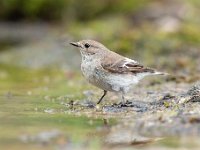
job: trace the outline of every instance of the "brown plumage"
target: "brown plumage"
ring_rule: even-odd
[[[81,40],[83,41],[75,42],[70,43],[74,46],[79,47],[82,57],[81,69],[86,79],[92,84],[104,90],[104,92],[103,96],[99,99],[98,103],[102,102],[101,101],[108,91],[120,93],[122,94],[122,101],[124,104],[124,94],[128,92],[131,88],[131,86],[135,85],[136,84],[142,79],[147,76],[152,75],[165,75],[165,73],[159,72],[154,69],[146,67],[140,64],[136,61],[125,57],[118,54],[112,51],[111,51],[102,44],[98,42],[91,40]]]

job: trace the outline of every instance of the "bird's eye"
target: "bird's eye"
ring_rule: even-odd
[[[89,48],[91,46],[87,43],[83,46],[85,46],[85,48]]]

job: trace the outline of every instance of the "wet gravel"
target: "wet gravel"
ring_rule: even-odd
[[[200,136],[200,104],[199,100],[200,96],[200,82],[193,83],[189,84],[180,84],[172,83],[168,82],[161,85],[154,86],[150,87],[145,90],[145,87],[140,86],[136,88],[130,97],[125,104],[113,102],[112,95],[110,95],[110,101],[108,98],[100,105],[96,105],[95,100],[88,100],[86,99],[81,101],[73,102],[73,114],[79,114],[86,115],[89,117],[100,117],[108,119],[110,118],[114,118],[118,120],[117,125],[109,128],[109,132],[107,132],[106,137],[103,141],[108,145],[131,145],[139,143],[147,143],[161,138],[170,137],[187,137]],[[90,91],[89,97],[96,95]],[[147,90],[151,87],[151,91]]]

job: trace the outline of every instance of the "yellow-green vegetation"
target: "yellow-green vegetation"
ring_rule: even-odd
[[[148,0],[143,0],[139,1],[135,0],[130,0],[124,1],[118,0],[112,1],[114,0],[109,0],[105,1],[81,0],[76,1],[72,0],[56,0],[58,1],[50,0],[2,0],[0,3],[0,7],[1,9],[0,14],[0,18],[6,19],[9,20],[48,20],[53,21],[57,20],[61,20],[65,19],[62,17],[67,17],[67,20],[87,20],[95,18],[97,16],[99,16],[116,13],[125,13],[132,12],[139,9],[141,7],[145,4],[148,3]]]

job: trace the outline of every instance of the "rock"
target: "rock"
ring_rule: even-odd
[[[187,92],[188,93],[183,94],[183,95],[180,101],[189,102],[200,102],[200,84],[198,81],[198,83],[191,87]]]
[[[191,96],[190,101],[193,102],[200,102],[200,83],[198,83],[192,87],[187,93],[187,94]]]
[[[198,83],[192,87],[192,88],[188,90],[187,94],[192,96],[196,95],[200,95],[200,82]]]
[[[95,104],[96,105],[94,102],[86,100],[83,100],[79,102],[80,106],[91,108],[95,108]]]

